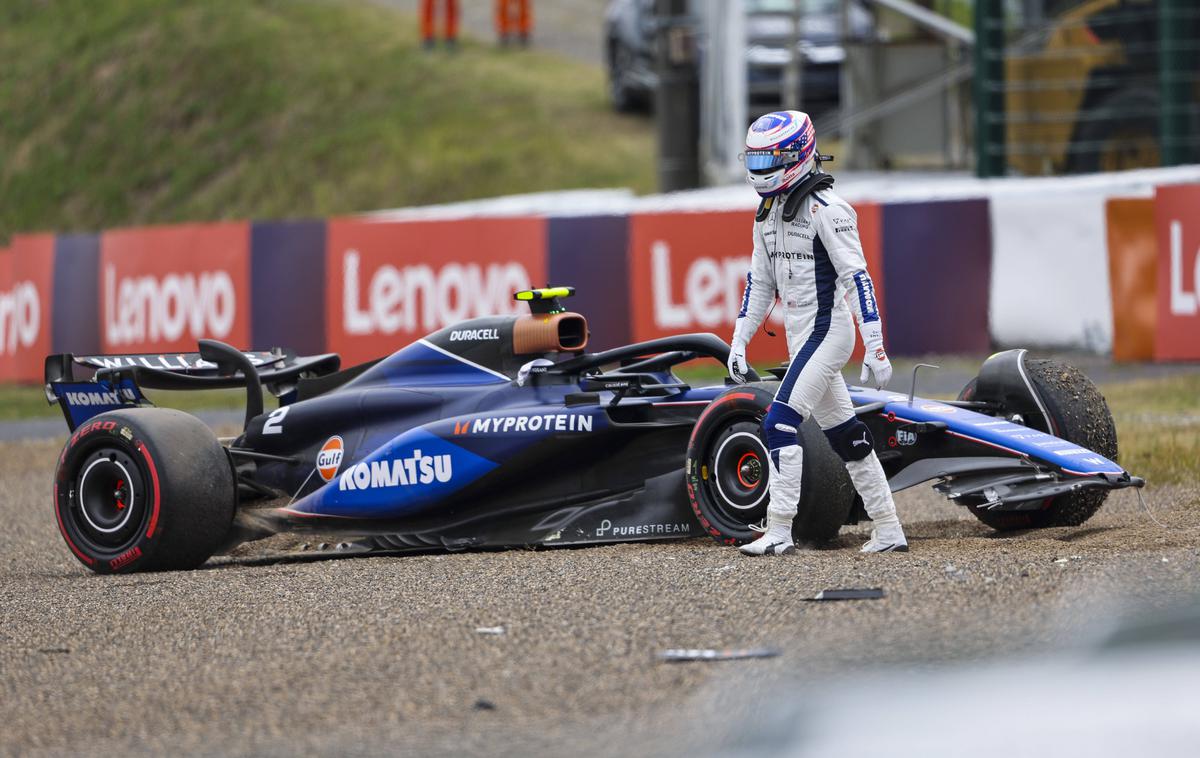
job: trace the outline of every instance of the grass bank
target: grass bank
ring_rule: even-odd
[[[54,0],[6,0],[0,9],[0,242],[18,230],[91,230],[121,225],[215,219],[312,217],[521,192],[586,187],[629,186],[641,192],[654,188],[651,124],[610,112],[602,70],[542,52],[503,50],[467,39],[456,54],[420,50],[413,16],[368,4],[314,0]]]

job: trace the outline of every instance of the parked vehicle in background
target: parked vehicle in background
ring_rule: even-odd
[[[749,104],[752,112],[780,109],[784,100],[784,72],[792,58],[791,41],[798,36],[796,50],[803,58],[799,107],[814,116],[839,106],[841,66],[845,56],[842,31],[842,3],[838,0],[799,0],[799,34],[793,28],[793,15],[798,0],[743,0],[746,12],[748,87]],[[654,65],[654,0],[611,0],[606,13],[605,47],[612,102],[618,111],[646,110],[650,107],[657,82]],[[859,2],[850,2],[846,10],[847,31],[852,40],[865,40],[876,34],[871,16]]]

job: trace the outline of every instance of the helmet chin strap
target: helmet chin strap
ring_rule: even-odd
[[[799,209],[801,201],[813,192],[832,187],[835,177],[815,169],[801,183],[786,196],[783,209],[783,221],[790,221],[794,219]],[[764,221],[778,196],[772,195],[762,199],[756,213],[755,219],[759,222]]]

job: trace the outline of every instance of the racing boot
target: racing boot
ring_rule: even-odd
[[[769,455],[771,476],[769,481],[770,501],[767,512],[767,529],[758,539],[739,548],[743,554],[755,556],[791,554],[795,551],[792,535],[792,522],[797,512],[803,469],[803,448],[796,443],[777,450],[772,450]]]
[[[860,460],[847,462],[846,467],[856,490],[862,498],[865,508],[874,525],[870,539],[860,550],[865,553],[886,552],[908,552],[908,544],[896,512],[889,485],[876,454],[873,450],[869,455]]]

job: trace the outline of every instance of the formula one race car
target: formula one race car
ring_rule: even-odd
[[[713,334],[687,334],[587,354],[588,326],[583,316],[565,311],[559,301],[571,287],[517,292],[532,314],[481,318],[444,328],[379,360],[340,371],[338,355],[299,357],[285,351],[243,353],[220,342],[201,341],[198,354],[78,357],[56,354],[46,359],[47,397],[60,405],[73,432],[60,455],[54,483],[55,514],[63,537],[80,562],[100,573],[192,568],[242,542],[284,532],[344,535],[362,552],[590,544],[709,535],[726,545],[749,541],[766,514],[768,470],[760,426],[774,386],[753,374],[749,385],[690,387],[672,372],[676,365],[703,357],[725,363],[730,347]],[[937,401],[853,387],[852,396],[896,491],[926,481],[997,529],[1082,523],[1100,506],[1109,490],[1143,484],[1116,464],[1115,428],[1102,398],[1084,376],[1058,363],[1027,360],[1024,350],[991,356],[958,401]],[[831,539],[843,525],[864,517],[842,463],[818,429],[807,421],[801,432],[806,464],[795,537],[809,543]],[[196,417],[148,404],[141,388],[177,390],[244,386],[247,396],[244,430],[237,438],[220,439]],[[279,408],[264,413],[263,387],[279,397]]]

